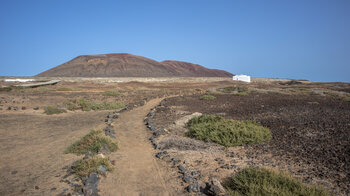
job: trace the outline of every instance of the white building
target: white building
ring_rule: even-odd
[[[233,75],[233,80],[238,81],[251,82],[251,77],[247,75],[235,75],[234,77]]]

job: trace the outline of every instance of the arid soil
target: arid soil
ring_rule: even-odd
[[[318,184],[337,193],[349,194],[349,136],[349,102],[345,101],[349,94],[350,85],[345,83],[316,83],[304,81],[300,84],[288,83],[288,80],[255,79],[249,84],[231,81],[226,78],[195,79],[175,78],[148,79],[132,78],[111,78],[107,79],[85,78],[63,78],[57,85],[28,89],[14,89],[10,91],[0,91],[0,180],[0,195],[67,195],[72,189],[72,183],[67,183],[65,177],[67,170],[74,162],[83,157],[70,154],[64,154],[64,150],[72,143],[88,133],[92,129],[102,129],[106,126],[105,121],[107,114],[114,111],[68,111],[62,114],[48,115],[44,114],[44,107],[51,105],[64,107],[64,102],[76,98],[94,101],[123,102],[128,110],[120,114],[120,118],[113,121],[116,139],[119,143],[119,150],[109,155],[114,162],[115,170],[102,177],[99,185],[100,195],[168,195],[198,195],[198,192],[188,193],[188,186],[196,182],[200,183],[202,193],[206,194],[211,177],[222,180],[246,166],[252,165],[269,167],[286,170],[309,184]],[[219,145],[194,140],[183,136],[187,130],[185,126],[179,126],[178,120],[195,112],[215,114],[234,119],[253,119],[270,128],[273,135],[272,141],[254,146],[244,146],[225,148]],[[218,89],[228,86],[245,86],[252,92],[246,96],[237,96],[230,94],[217,94]],[[218,98],[212,101],[199,100],[199,96],[207,92]],[[143,121],[150,110],[152,113],[146,118],[154,122],[148,131]],[[103,96],[104,91],[119,91],[119,96]],[[10,85],[1,80],[0,85]],[[186,173],[179,169],[183,167]]]
[[[170,125],[183,116],[197,112],[205,114],[214,114],[237,120],[255,120],[272,131],[272,140],[259,145],[238,147],[231,147],[215,154],[207,164],[214,165],[217,160],[224,162],[221,167],[228,168],[239,168],[245,165],[260,165],[287,170],[308,183],[321,184],[330,189],[346,194],[350,194],[350,168],[348,163],[350,159],[350,103],[337,99],[325,96],[296,94],[292,95],[271,93],[252,93],[246,96],[238,96],[230,94],[215,94],[216,100],[207,101],[199,99],[199,95],[178,97],[166,99],[156,110],[153,120],[156,127],[168,129],[170,133],[157,142],[159,150],[169,150],[178,155],[183,155],[185,151],[197,151],[210,157],[214,153],[208,148],[212,147],[218,150],[217,145],[202,142],[182,148],[168,140],[176,134],[178,140],[184,142],[189,139],[183,138],[183,134]],[[182,158],[186,161],[203,161],[200,156],[197,160],[193,160],[193,152],[188,152],[192,157]],[[238,154],[243,153],[244,158],[243,165],[235,160]],[[208,167],[197,165],[193,168],[208,171]],[[220,170],[219,166],[213,168],[212,174],[216,174]],[[231,173],[235,170],[228,169],[227,173]],[[230,164],[225,166],[226,162]]]
[[[152,100],[144,106],[122,114],[113,125],[115,125],[117,141],[118,141],[120,148],[117,153],[113,153],[109,156],[116,162],[115,170],[109,174],[108,177],[101,180],[100,195],[120,196],[127,195],[176,195],[167,185],[165,178],[165,173],[164,169],[159,167],[156,158],[154,157],[155,151],[147,138],[151,135],[144,125],[143,120],[151,108],[155,107],[162,99],[156,99]]]

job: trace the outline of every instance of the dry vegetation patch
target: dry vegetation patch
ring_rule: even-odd
[[[320,188],[314,186],[310,186],[306,185],[299,181],[291,177],[289,174],[282,172],[269,169],[254,167],[249,167],[242,170],[235,175],[227,179],[224,185],[228,192],[231,196],[242,195],[252,196],[265,195],[283,195],[290,196],[294,195],[317,196],[323,196],[330,195],[328,192]]]
[[[68,110],[74,111],[75,110],[89,111],[92,110],[108,110],[119,109],[124,107],[126,106],[122,103],[118,102],[95,102],[84,99],[73,99],[64,103]]]
[[[217,98],[215,96],[211,95],[204,95],[200,97],[200,100],[214,100]]]
[[[56,106],[48,106],[44,108],[44,113],[48,115],[56,114],[65,113],[67,112],[65,109],[59,108]]]
[[[190,120],[188,124],[189,128],[189,132],[186,132],[186,136],[194,138],[208,142],[209,141],[217,143],[227,147],[230,146],[237,146],[247,144],[257,144],[269,140],[271,137],[271,133],[269,129],[264,127],[260,125],[254,121],[241,121],[226,119],[222,117],[213,115],[203,115],[199,117],[195,117]]]
[[[122,95],[122,93],[118,91],[114,90],[110,90],[103,92],[102,96],[103,95],[104,96],[108,96],[117,97]]]
[[[106,171],[112,171],[113,169],[113,168],[108,158],[104,158],[99,156],[93,156],[93,157],[86,159],[79,160],[75,162],[75,163],[72,167],[72,169],[77,176],[82,177],[87,177],[91,174],[89,173],[95,172],[99,173],[98,167],[103,166],[106,168]]]
[[[115,152],[118,148],[118,144],[109,138],[105,136],[103,136],[103,134],[101,130],[91,130],[90,133],[74,143],[66,149],[65,153],[84,154],[88,152],[90,152],[94,154],[97,154],[101,148],[105,145],[106,145],[111,152]]]

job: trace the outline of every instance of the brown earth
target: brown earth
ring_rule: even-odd
[[[232,74],[225,71],[212,69],[208,69],[200,65],[178,61],[167,61],[159,62],[145,57],[121,53],[119,54],[89,55],[85,55],[79,56],[70,61],[46,71],[37,75],[40,77],[232,77]]]
[[[116,135],[120,148],[117,152],[110,155],[110,158],[116,161],[115,170],[109,174],[107,178],[103,178],[99,187],[101,195],[121,195],[119,196],[128,195],[177,195],[168,187],[164,177],[166,176],[164,169],[159,167],[157,161],[154,156],[155,152],[148,139],[151,134],[149,133],[144,125],[143,119],[151,108],[155,107],[162,99],[155,99],[152,100],[144,106],[122,114],[114,125],[116,129]]]
[[[247,96],[238,96],[231,94],[213,94],[217,99],[210,101],[200,100],[199,95],[170,98],[163,101],[162,106],[157,107],[154,118],[155,125],[158,129],[163,128],[168,129],[170,133],[164,137],[158,138],[157,144],[159,149],[171,152],[173,157],[178,157],[191,164],[186,165],[194,170],[199,170],[208,175],[218,175],[221,179],[248,165],[261,165],[286,170],[308,183],[321,184],[329,189],[339,193],[350,194],[350,168],[348,163],[350,159],[350,103],[345,101],[330,97],[317,95],[297,94],[292,95],[271,93],[252,93]],[[175,121],[183,116],[194,113],[199,112],[205,114],[214,114],[237,120],[255,120],[272,131],[272,140],[258,145],[238,147],[232,147],[222,151],[218,145],[197,141],[184,137],[184,130],[178,130],[172,126]],[[217,158],[223,160],[221,165],[217,165]],[[196,162],[206,160],[204,165]],[[180,142],[187,145],[179,145]],[[204,175],[204,179],[209,176]]]
[[[182,164],[190,171],[202,173],[198,180],[204,189],[211,175],[221,180],[248,165],[265,166],[286,170],[308,183],[320,184],[339,193],[348,193],[349,176],[348,159],[349,102],[344,101],[350,85],[345,83],[320,83],[304,82],[294,85],[280,85],[278,80],[258,80],[249,84],[214,78],[207,78],[192,80],[177,78],[164,78],[157,80],[131,78],[127,80],[115,78],[100,80],[95,78],[65,79],[56,85],[29,89],[14,89],[10,92],[0,91],[0,178],[0,195],[57,195],[73,187],[65,182],[66,168],[82,157],[63,153],[66,147],[93,129],[102,129],[105,125],[105,117],[110,111],[94,111],[86,112],[78,111],[50,116],[43,114],[43,107],[50,105],[62,105],[65,101],[76,98],[82,98],[94,101],[123,102],[130,110],[120,115],[120,119],[113,121],[120,150],[110,155],[115,162],[115,170],[102,178],[99,187],[102,196],[128,192],[133,194],[144,193],[163,195],[192,195],[184,189],[190,184],[183,182],[183,175],[178,172],[177,165]],[[175,130],[169,129],[177,119],[194,112],[215,113],[229,118],[242,119],[255,119],[272,130],[274,136],[272,141],[261,145],[226,148],[210,143],[206,143],[183,137],[185,129]],[[169,133],[158,138],[157,142],[161,142],[158,150],[151,149],[151,132],[146,130],[142,122],[147,112],[162,98],[169,96],[181,96],[168,99],[156,108],[154,119],[156,128],[167,128]],[[199,101],[199,96],[207,91],[213,93],[225,86],[245,86],[254,92],[250,95],[241,97],[225,94],[214,94],[218,98],[213,101]],[[108,90],[119,91],[121,96],[109,97],[101,95]],[[154,156],[160,151],[167,151],[170,155],[155,160]],[[146,101],[150,103],[141,107]],[[39,110],[33,110],[37,105]]]

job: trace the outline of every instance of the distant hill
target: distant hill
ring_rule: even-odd
[[[200,65],[178,61],[167,61],[159,62],[145,57],[122,53],[115,54],[91,55],[85,55],[79,56],[61,65],[55,67],[39,74],[36,76],[45,77],[231,77],[234,75],[225,71],[213,69],[208,69]]]

